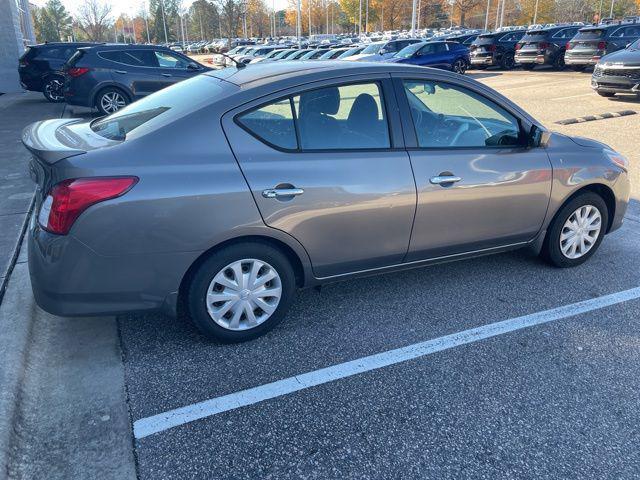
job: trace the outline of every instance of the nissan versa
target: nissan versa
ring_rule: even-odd
[[[57,315],[83,315],[159,309],[174,313],[182,305],[205,336],[223,341],[243,341],[265,333],[281,321],[292,303],[296,289],[348,278],[527,247],[541,253],[553,266],[569,267],[581,264],[595,253],[605,234],[621,227],[629,196],[627,159],[599,142],[552,133],[516,105],[483,84],[453,73],[399,64],[322,61],[316,62],[279,62],[208,72],[150,95],[109,116],[91,121],[67,119],[36,122],[24,130],[23,141],[32,154],[31,170],[39,188],[29,238],[29,266],[36,301],[46,310]]]

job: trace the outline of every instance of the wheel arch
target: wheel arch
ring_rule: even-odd
[[[304,287],[307,283],[309,273],[306,268],[299,254],[289,245],[284,241],[270,236],[262,235],[246,235],[225,240],[211,247],[198,256],[189,267],[183,276],[179,286],[178,295],[179,303],[184,298],[190,282],[194,274],[203,262],[216,251],[229,246],[245,243],[261,243],[275,248],[282,252],[290,261],[295,274],[296,284],[298,288]]]
[[[563,207],[579,195],[588,192],[595,193],[601,197],[607,206],[608,219],[605,233],[609,232],[612,225],[615,214],[616,204],[615,195],[612,189],[606,185],[601,183],[592,183],[587,185],[586,185],[579,188],[568,196],[557,208],[549,224],[551,225]]]
[[[109,89],[114,89],[119,91],[126,95],[130,103],[133,101],[133,94],[126,88],[121,85],[113,83],[109,83],[107,84],[102,84],[97,86],[92,95],[91,105],[96,106],[96,104],[98,97],[104,90]]]

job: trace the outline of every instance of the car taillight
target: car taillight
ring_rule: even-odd
[[[489,44],[488,50],[492,52],[495,52],[497,50],[497,46],[494,44],[490,45]]]
[[[522,45],[519,43],[518,42],[515,46],[515,49],[516,51],[521,49]]]
[[[79,76],[83,75],[89,71],[89,68],[83,67],[72,67],[67,70],[68,75],[72,77],[79,77]]]
[[[90,178],[68,179],[56,184],[49,193],[42,205],[38,218],[40,225],[46,230],[54,234],[65,235],[69,232],[74,222],[86,209],[95,204],[121,196],[128,192],[138,181],[138,177],[98,177]]]
[[[600,41],[597,46],[598,50],[605,50],[607,45],[605,41]]]
[[[538,49],[540,50],[544,50],[548,48],[549,44],[546,42],[540,42],[538,45]]]
[[[566,45],[566,50],[570,50],[572,48],[572,44],[569,42],[567,42]]]

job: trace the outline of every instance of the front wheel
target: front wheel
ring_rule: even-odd
[[[467,63],[462,59],[459,59],[454,62],[452,66],[452,70],[456,73],[463,75],[466,71],[468,67]]]
[[[128,97],[120,90],[116,88],[106,88],[99,93],[96,98],[96,107],[102,115],[109,115],[123,108],[130,103]]]
[[[553,265],[563,268],[576,266],[582,264],[596,252],[604,236],[608,222],[608,209],[603,199],[597,193],[587,192],[577,196],[560,209],[549,228],[542,251],[543,256]]]
[[[52,77],[47,79],[43,87],[43,94],[46,99],[50,102],[55,103],[59,103],[64,101],[63,90],[63,82],[62,78],[58,77]]]
[[[295,296],[296,287],[295,274],[288,258],[279,250],[269,245],[258,243],[244,243],[226,247],[214,253],[202,263],[193,276],[187,294],[187,303],[190,316],[197,328],[208,338],[226,343],[240,342],[253,339],[264,334],[276,326],[285,316]]]

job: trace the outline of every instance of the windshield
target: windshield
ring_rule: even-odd
[[[139,129],[140,134],[147,132],[173,121],[204,106],[209,103],[211,99],[222,92],[221,81],[217,78],[206,75],[198,75],[145,97],[112,114],[95,120],[90,124],[90,128],[96,133],[108,139],[122,141],[133,131]]]
[[[413,44],[408,46],[402,49],[396,54],[395,53],[395,57],[400,58],[409,58],[413,56],[417,51],[425,45],[424,43],[415,43]]]
[[[362,54],[374,54],[379,52],[383,45],[383,43],[373,43],[366,47],[362,52]]]
[[[606,30],[604,29],[590,29],[588,30],[579,30],[573,40],[595,40],[604,37]]]

